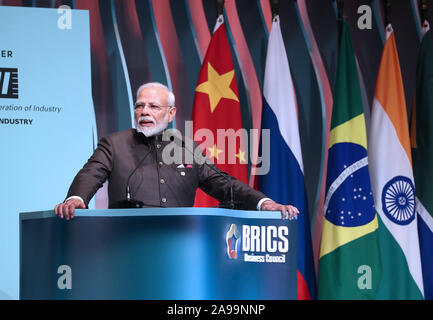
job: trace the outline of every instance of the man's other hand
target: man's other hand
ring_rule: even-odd
[[[75,209],[86,209],[86,207],[85,203],[78,199],[74,198],[62,203],[55,206],[54,211],[56,215],[60,216],[61,219],[66,218],[66,220],[72,219],[74,217],[74,213]]]
[[[291,205],[283,205],[275,202],[271,200],[267,200],[262,203],[261,208],[262,211],[281,211],[281,215],[283,220],[286,218],[287,212],[289,220],[296,219],[297,219],[297,215],[299,214],[299,210],[295,207]]]

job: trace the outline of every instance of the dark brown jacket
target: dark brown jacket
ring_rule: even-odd
[[[106,136],[99,141],[98,146],[88,161],[75,177],[66,196],[80,196],[87,205],[101,185],[108,179],[109,208],[119,207],[126,198],[127,179],[131,175],[129,182],[131,197],[142,202],[148,207],[186,207],[193,206],[197,187],[221,202],[228,202],[230,198],[230,179],[233,185],[233,195],[238,209],[255,210],[259,201],[266,196],[218,169],[213,165],[193,163],[190,167],[186,163],[183,168],[176,164],[166,165],[162,159],[162,150],[170,141],[162,141],[162,136],[147,138],[133,128]],[[191,151],[183,149],[184,154]]]

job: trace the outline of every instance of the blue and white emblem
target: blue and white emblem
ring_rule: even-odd
[[[413,183],[408,177],[400,176],[396,176],[385,185],[382,192],[382,207],[383,211],[388,218],[395,223],[401,225],[407,225],[415,218],[415,191]]]

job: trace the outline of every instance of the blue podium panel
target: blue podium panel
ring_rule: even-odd
[[[243,211],[213,208],[153,208],[148,209],[92,210],[77,210],[75,218],[69,221],[59,219],[50,211],[20,214],[20,299],[26,299],[186,299],[296,299],[296,221],[281,220],[278,212]]]

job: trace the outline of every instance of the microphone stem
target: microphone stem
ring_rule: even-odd
[[[150,149],[140,161],[138,164],[128,177],[127,181],[126,194],[127,200],[129,201],[131,197],[130,191],[130,187],[129,182],[132,176],[136,171],[139,168],[150,153],[152,150],[152,145],[150,145]]]

